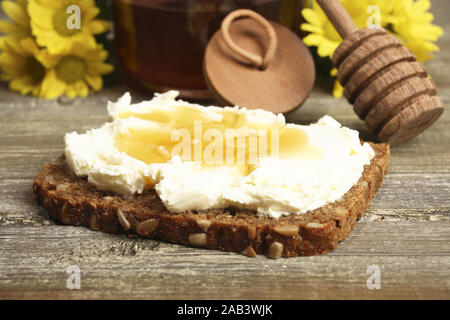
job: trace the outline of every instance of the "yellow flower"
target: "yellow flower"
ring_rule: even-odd
[[[402,1],[395,1],[393,8],[393,14],[397,20],[393,24],[393,31],[402,41],[405,46],[415,53],[418,60],[422,62],[433,58],[432,52],[439,51],[439,48],[436,44],[432,43],[444,34],[442,28],[432,24],[434,17],[432,13],[428,12],[431,5],[429,0],[419,0],[415,1],[411,0],[404,0]]]
[[[85,97],[88,95],[90,87],[94,91],[99,91],[103,85],[102,75],[109,73],[113,70],[113,66],[104,62],[108,56],[108,52],[104,50],[102,45],[98,45],[93,49],[80,45],[73,45],[70,50],[59,55],[54,55],[48,56],[46,62],[51,67],[42,84],[42,94],[48,98],[54,98],[64,94],[70,98],[74,98],[78,96]]]
[[[5,35],[0,37],[0,48],[2,48],[6,38],[11,37],[21,39],[31,36],[30,21],[27,11],[27,0],[17,0],[13,1],[9,0],[4,0],[1,5],[3,10],[6,14],[12,21],[6,21],[0,20],[0,31],[7,35]]]
[[[311,8],[306,8],[302,10],[302,14],[307,22],[301,25],[301,30],[309,32],[307,36],[302,39],[304,43],[309,46],[316,46],[319,57],[331,57],[333,53],[338,46],[342,39],[327,18],[322,10],[314,0]]]
[[[347,8],[348,4],[346,7],[347,10],[359,28],[363,28],[368,26],[368,23],[373,23],[374,21],[370,17],[375,15],[375,11],[372,9],[376,6],[379,10],[380,26],[386,28],[391,24],[397,21],[395,16],[393,14],[393,7],[396,2],[400,2],[404,0],[359,0],[357,1],[352,1],[351,7]]]
[[[314,46],[318,47],[318,55],[321,57],[331,57],[337,47],[341,44],[342,39],[317,3],[313,0],[312,8],[306,8],[302,10],[302,14],[306,21],[301,26],[301,30],[309,32],[307,36],[303,38],[304,43],[309,46]],[[356,1],[348,0],[342,0],[340,1],[347,11],[352,17],[358,27],[361,28],[366,27],[368,19],[371,13],[367,12],[369,5],[374,5],[380,7],[380,25],[385,26],[397,20],[390,14],[393,6],[392,1],[388,0],[360,0]]]
[[[95,19],[100,10],[95,4],[94,0],[30,0],[28,7],[28,12],[31,18],[32,34],[36,36],[37,42],[40,46],[47,47],[50,54],[57,54],[63,51],[71,50],[72,44],[77,43],[90,48],[95,48],[96,46],[94,35],[107,31],[109,27],[109,23],[103,20]],[[67,25],[68,20],[73,13],[67,13],[67,8],[72,5],[79,6],[80,12],[80,28],[69,29]]]
[[[304,43],[309,46],[316,46],[319,57],[331,57],[335,50],[339,45],[341,43],[342,39],[334,27],[328,19],[318,4],[314,1],[312,4],[312,8],[306,8],[302,10],[302,14],[307,23],[303,23],[301,26],[301,30],[309,32],[307,36],[302,39]],[[361,17],[365,10],[364,11],[357,1],[345,0],[341,0],[342,4],[353,17]],[[358,24],[362,24],[359,18],[360,21],[354,21]]]
[[[0,55],[0,69],[2,72],[0,76],[0,80],[9,81],[9,86],[11,90],[17,91],[24,95],[31,92],[35,97],[42,97],[41,84],[47,76],[45,60],[49,61],[51,60],[44,49],[39,49],[32,38],[25,38],[19,41],[12,41],[10,38],[5,39],[3,49]]]
[[[113,67],[103,62],[107,59],[108,54],[101,45],[97,45],[93,35],[106,31],[109,27],[108,23],[102,20],[94,19],[100,13],[93,0],[5,0],[2,4],[2,8],[13,21],[0,21],[0,31],[7,34],[0,38],[0,80],[9,81],[10,89],[25,94],[31,93],[35,96],[51,99],[58,97],[64,94],[71,98],[87,96],[90,90],[97,91],[103,87],[103,80],[101,76],[112,71]],[[67,20],[71,14],[65,11],[71,5],[77,5],[80,10],[80,29],[70,30],[67,26]]]

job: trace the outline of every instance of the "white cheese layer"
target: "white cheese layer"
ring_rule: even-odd
[[[369,164],[374,155],[373,149],[366,143],[361,145],[358,132],[342,126],[335,120],[327,115],[314,124],[305,126],[290,124],[286,126],[298,127],[306,133],[309,145],[321,150],[320,157],[261,158],[250,174],[244,174],[234,165],[206,166],[194,161],[182,161],[180,157],[174,156],[166,163],[146,163],[117,150],[114,145],[114,138],[119,133],[145,124],[145,120],[134,118],[120,119],[119,114],[129,111],[144,113],[151,108],[161,108],[170,112],[177,112],[178,108],[188,105],[212,121],[220,120],[226,114],[240,114],[246,125],[284,125],[285,120],[282,114],[276,115],[266,111],[237,108],[203,107],[175,99],[178,92],[170,91],[164,94],[157,95],[153,100],[132,105],[130,96],[126,94],[115,103],[109,103],[108,109],[113,121],[83,134],[69,133],[65,136],[65,154],[68,163],[77,176],[88,177],[88,181],[101,190],[108,190],[127,195],[142,193],[151,181],[155,190],[168,210],[174,212],[189,210],[201,210],[234,206],[239,208],[256,210],[259,214],[277,218],[283,215],[304,213],[338,200],[354,186],[361,176],[365,165]]]

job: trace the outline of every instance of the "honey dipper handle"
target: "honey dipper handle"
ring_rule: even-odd
[[[348,36],[354,32],[358,30],[358,28],[351,17],[342,5],[339,0],[317,0],[317,2],[323,10],[326,15],[338,32],[340,36],[344,39]]]

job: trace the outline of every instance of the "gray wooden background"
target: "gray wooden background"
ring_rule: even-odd
[[[0,298],[80,298],[84,299],[95,298],[208,299],[212,298],[235,299],[276,299],[323,298],[343,299],[376,298],[398,299],[403,298],[450,299],[450,110],[446,111],[439,121],[423,134],[412,141],[392,149],[391,170],[371,207],[346,241],[329,255],[272,260],[261,257],[251,259],[239,254],[190,248],[156,241],[136,239],[90,231],[84,228],[59,225],[48,219],[47,214],[34,203],[32,191],[32,180],[45,163],[53,160],[63,153],[63,134],[72,130],[83,131],[106,122],[106,103],[108,99],[114,100],[129,88],[125,85],[115,85],[85,99],[49,101],[23,97],[7,90],[6,85],[0,84]],[[363,139],[375,140],[344,100],[335,100],[330,96],[331,82],[326,78],[318,77],[314,91],[303,107],[288,117],[291,122],[309,123],[328,113],[345,125],[359,130]],[[439,41],[440,51],[435,60],[428,62],[426,66],[437,85],[444,104],[449,105],[450,93],[450,17],[450,2],[446,0],[434,0],[432,7],[438,24],[444,27],[446,33]],[[68,266],[77,265],[81,271],[81,290],[69,290],[66,286]],[[381,269],[381,289],[367,288],[368,268],[373,264]],[[135,94],[135,102],[144,99],[143,95]]]

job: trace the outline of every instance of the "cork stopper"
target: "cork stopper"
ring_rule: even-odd
[[[207,46],[204,59],[204,74],[207,84],[217,101],[223,105],[237,105],[251,109],[260,108],[276,113],[284,113],[292,110],[300,106],[308,96],[313,87],[315,79],[315,66],[310,52],[297,35],[287,28],[274,22],[270,22],[256,12],[245,9],[241,9],[231,12],[223,21],[221,27],[213,36]]]

